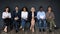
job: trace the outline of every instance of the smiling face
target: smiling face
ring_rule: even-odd
[[[4,9],[6,10],[7,13],[9,10],[9,8]]]
[[[43,11],[43,8],[40,8],[40,11]]]
[[[26,8],[23,8],[23,11],[26,11]]]
[[[18,7],[16,7],[15,10],[18,10]]]
[[[50,8],[52,7],[48,7],[48,10],[50,13],[52,9]]]
[[[31,9],[31,12],[35,12],[35,8],[33,6]]]

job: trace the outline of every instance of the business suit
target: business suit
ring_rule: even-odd
[[[13,25],[16,31],[20,30],[19,29],[19,26],[21,17],[19,16],[21,16],[21,12],[20,11],[16,12],[17,11],[13,11],[12,14]],[[18,17],[17,21],[16,19],[15,21],[15,17]]]

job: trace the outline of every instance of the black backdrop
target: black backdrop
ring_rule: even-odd
[[[60,27],[60,13],[59,15],[60,11],[60,9],[59,11],[60,7],[59,2],[60,4],[59,0],[0,0],[0,29],[3,25],[3,21],[1,17],[1,15],[5,7],[5,6],[9,6],[12,12],[17,4],[18,5],[20,10],[21,10],[22,7],[27,6],[30,11],[30,9],[33,5],[36,9],[37,11],[39,8],[39,6],[43,6],[45,11],[46,11],[46,10],[49,4],[50,5],[52,6],[56,17],[55,16],[55,20],[57,27]]]

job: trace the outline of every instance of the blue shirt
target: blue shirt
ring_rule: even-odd
[[[37,19],[45,19],[46,17],[46,15],[44,11],[38,11],[37,14]]]

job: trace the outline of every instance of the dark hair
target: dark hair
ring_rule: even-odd
[[[23,7],[21,11],[23,11],[24,8],[27,10],[25,11],[28,11],[27,7],[25,7]]]
[[[9,9],[8,12],[10,12],[10,9],[9,6],[6,6],[4,10],[5,13],[6,9],[7,7]]]
[[[39,10],[44,7],[42,5],[41,7],[40,5]]]
[[[15,8],[18,7],[19,7],[17,4]]]
[[[36,9],[35,6],[30,7],[32,8],[32,7]]]
[[[47,12],[49,7],[51,8],[51,11],[53,11],[52,6],[48,6],[47,8]]]

